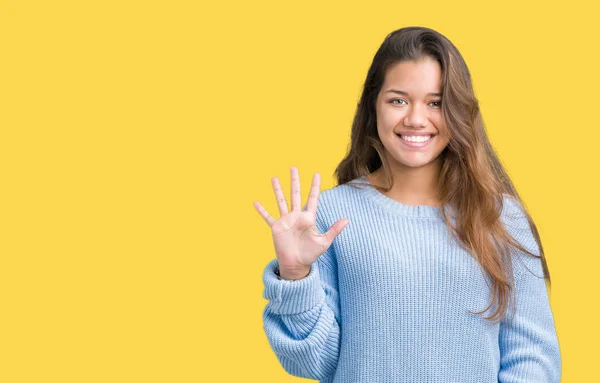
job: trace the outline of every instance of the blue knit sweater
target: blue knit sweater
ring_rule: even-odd
[[[380,382],[475,383],[509,382],[548,383],[561,382],[561,355],[540,259],[518,251],[513,252],[513,271],[516,289],[516,312],[497,325],[469,312],[482,311],[491,301],[492,296],[483,269],[472,256],[455,243],[442,220],[440,207],[406,205],[387,197],[368,184],[363,189],[344,184],[320,192],[315,224],[322,234],[336,221],[348,217],[349,223],[311,267],[308,275],[300,280],[283,280],[276,275],[277,257],[267,264],[263,274],[264,296],[268,301],[263,313],[264,331],[282,367],[291,375],[318,380],[324,383],[376,383]],[[501,220],[511,235],[528,250],[539,256],[539,249],[523,213],[516,201],[506,195]],[[364,176],[351,182],[368,182]]]

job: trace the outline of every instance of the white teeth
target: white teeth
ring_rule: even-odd
[[[400,135],[401,138],[407,141],[412,142],[423,142],[427,141],[432,137],[431,135],[425,136],[408,136]]]

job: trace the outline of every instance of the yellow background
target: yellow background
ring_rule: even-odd
[[[597,376],[597,346],[600,342],[597,320],[599,252],[598,121],[598,11],[589,2],[505,1],[487,5],[476,1],[370,2],[328,2],[64,1],[2,1],[0,12],[0,178],[1,182],[0,239],[0,382],[302,382],[280,367],[263,331],[262,268],[275,257],[270,230],[252,206],[258,200],[277,218],[278,214],[270,180],[276,174],[289,197],[289,167],[299,167],[304,204],[314,171],[322,175],[322,190],[335,186],[332,173],[346,151],[353,114],[369,64],[387,33],[404,26],[419,25],[439,30],[458,47],[470,68],[489,136],[540,230],[552,278],[551,300],[563,358],[563,382],[586,382]]]

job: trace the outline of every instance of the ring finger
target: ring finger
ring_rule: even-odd
[[[282,189],[279,181],[278,177],[273,177],[272,182],[275,193],[276,198],[280,214],[281,215],[287,214],[288,212],[288,206]]]

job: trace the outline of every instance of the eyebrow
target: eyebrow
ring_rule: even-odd
[[[400,90],[392,89],[390,89],[386,91],[386,93],[390,92],[399,94],[407,96],[409,96],[408,92],[407,92]],[[427,96],[435,96],[440,97],[443,95],[440,93],[428,93]]]

